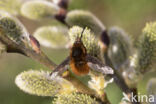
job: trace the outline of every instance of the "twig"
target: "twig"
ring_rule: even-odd
[[[68,6],[69,0],[60,0],[58,3],[58,5],[59,7],[64,9],[67,10],[68,8]]]
[[[129,88],[122,77],[117,71],[114,67],[110,59],[109,59],[107,51],[104,53],[104,56],[106,64],[107,65],[113,68],[114,72],[114,74],[113,75],[109,75],[109,76],[114,78],[114,80],[119,87],[120,87],[122,91],[126,93],[126,94],[131,92],[130,88]]]
[[[56,20],[57,20],[68,27],[69,28],[70,27],[65,21],[66,16],[68,7],[69,0],[59,0],[58,4],[57,4],[60,8],[59,13],[54,16]]]
[[[107,65],[113,68],[114,72],[114,74],[113,75],[109,75],[112,79],[113,77],[116,84],[117,84],[122,91],[128,95],[130,95],[130,99],[131,97],[131,93],[132,95],[133,90],[130,89],[123,78],[114,67],[110,59],[109,59],[107,51],[106,51],[104,55],[105,60],[106,64]],[[140,104],[137,102],[130,102],[133,104]]]
[[[19,53],[23,55],[27,56],[37,61],[51,69],[52,69],[57,65],[49,59],[42,51],[39,53],[37,53],[33,50],[24,46],[24,44],[20,43],[22,44],[18,44],[9,39],[6,35],[2,34],[0,30],[0,41],[6,45],[7,45],[7,52],[10,53]]]

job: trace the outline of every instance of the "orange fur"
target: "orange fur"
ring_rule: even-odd
[[[77,38],[72,47],[70,53],[70,66],[73,73],[80,76],[83,75],[85,75],[89,73],[89,66],[87,65],[86,58],[87,53],[86,49],[81,40],[81,36],[80,38]],[[82,51],[82,53],[75,57],[72,56],[72,53],[77,50],[74,50],[77,48]]]
[[[81,66],[77,67],[75,66],[74,62],[71,61],[70,64],[71,69],[73,73],[80,76],[80,75],[84,75],[89,73],[89,65],[88,67],[87,63]]]

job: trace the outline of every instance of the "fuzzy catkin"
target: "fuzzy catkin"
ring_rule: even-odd
[[[37,0],[33,1],[28,1],[23,4],[21,8],[21,11],[22,15],[30,19],[36,20],[36,19],[40,20],[41,19],[45,19],[54,17],[54,15],[58,13],[59,9],[60,8],[56,5],[50,2],[42,0]]]
[[[52,48],[63,48],[67,45],[68,41],[67,30],[68,32],[67,28],[63,27],[55,26],[43,26],[45,27],[41,27],[36,30],[34,34],[34,35],[39,42],[44,46]]]
[[[68,94],[73,92],[76,91],[75,87],[68,81],[65,79],[59,76],[58,77],[56,73],[55,73],[51,75],[50,74],[49,72],[33,70],[31,70],[23,72],[17,76],[15,82],[18,87],[25,92],[31,94],[41,96],[54,96],[64,94]]]
[[[23,25],[18,19],[11,15],[10,15],[6,12],[4,12],[0,11],[0,31],[2,36],[3,34],[3,37],[8,38],[12,41],[16,43],[17,44],[24,44],[26,45],[27,44],[28,46],[29,42],[29,35],[27,31]]]
[[[83,27],[87,27],[91,29],[91,31],[95,33],[95,35],[101,35],[101,33],[104,29],[105,31],[105,27],[98,18],[88,11],[78,10],[72,10],[74,11],[70,11],[69,14],[68,12],[65,20],[66,21],[68,25],[72,26],[76,26],[76,25],[85,28]]]
[[[54,96],[58,93],[61,88],[61,87],[55,80],[51,79],[48,72],[47,73],[42,71],[37,71],[29,70],[31,71],[23,72],[17,76],[15,82],[18,87],[25,92],[31,94],[41,96]]]
[[[90,97],[89,95],[85,94],[72,93],[72,94],[58,96],[57,99],[56,97],[52,103],[53,104],[99,104],[95,99]]]
[[[131,45],[131,41],[129,37],[121,28],[117,27],[112,27],[108,30],[108,34],[110,39],[110,45],[108,49],[108,54],[112,62],[114,67],[116,68],[114,69],[120,69],[121,67],[122,66],[128,63],[128,60],[132,50]]]
[[[144,73],[152,70],[153,68],[155,71],[156,67],[155,63],[156,61],[156,22],[151,23],[153,22],[149,23],[148,22],[143,30],[143,34],[142,36],[139,44],[137,56],[135,66],[136,64],[136,70],[137,70],[142,73]]]

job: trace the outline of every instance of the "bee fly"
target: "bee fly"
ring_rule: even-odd
[[[81,34],[79,38],[78,35],[70,51],[70,56],[67,57],[61,64],[57,66],[51,74],[51,75],[56,72],[57,72],[58,75],[60,75],[67,70],[70,65],[71,70],[74,74],[79,75],[79,76],[88,74],[91,68],[94,71],[99,72],[103,74],[113,74],[113,69],[103,64],[100,60],[95,57],[88,54],[87,53],[86,47],[84,45],[82,41],[82,36],[85,29],[83,29]]]
[[[87,52],[85,47],[81,39],[82,39],[82,35],[84,31],[84,28],[79,39],[79,37],[77,37],[76,40],[73,45],[70,51],[70,60],[69,64],[71,68],[72,72],[73,72],[77,75],[84,75],[89,73],[89,67],[86,60]]]

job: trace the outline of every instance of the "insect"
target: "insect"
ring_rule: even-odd
[[[57,66],[51,74],[51,75],[56,72],[57,72],[58,75],[62,75],[62,73],[66,71],[66,69],[67,71],[70,65],[71,71],[75,74],[79,76],[86,75],[91,71],[89,70],[91,70],[102,73],[103,74],[113,74],[113,69],[111,67],[107,66],[100,61],[100,60],[95,57],[88,54],[86,48],[83,43],[82,39],[83,33],[85,29],[83,29],[79,38],[77,35],[75,42],[74,41],[73,45],[70,50],[70,54],[61,64]]]

